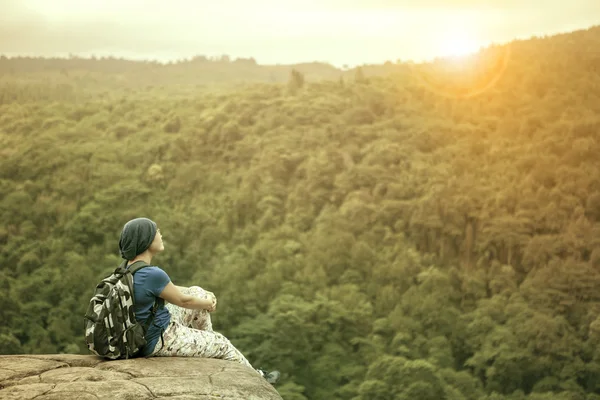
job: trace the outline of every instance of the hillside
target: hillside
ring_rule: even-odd
[[[285,70],[285,82],[268,82],[268,71],[252,66],[264,78],[243,80],[234,87],[206,87],[191,63],[152,67],[142,74],[139,62],[115,61],[113,71],[100,60],[57,62],[27,59],[28,68],[9,70],[13,60],[0,60],[0,263],[0,353],[86,353],[81,322],[95,283],[118,264],[118,236],[124,221],[141,215],[158,221],[167,249],[156,261],[178,285],[200,285],[216,293],[220,303],[212,321],[255,365],[283,371],[279,392],[285,400],[482,399],[491,400],[600,399],[600,162],[600,53],[600,27],[583,31],[492,47],[467,61],[441,60],[428,65],[396,64],[366,67],[343,74]]]

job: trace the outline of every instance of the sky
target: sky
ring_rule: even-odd
[[[0,0],[0,53],[9,57],[18,55],[63,57],[72,54],[87,57],[94,55],[165,61],[189,58],[197,55],[216,56],[227,54],[232,58],[253,57],[260,64],[288,64],[302,62],[325,62],[338,66],[402,60],[419,62],[440,56],[465,54],[492,43],[503,43],[515,39],[576,30],[600,24],[600,0],[211,0]]]

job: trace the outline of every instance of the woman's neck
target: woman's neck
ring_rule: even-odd
[[[127,265],[130,265],[137,261],[143,261],[148,264],[150,264],[152,259],[152,254],[151,254],[147,251],[137,256],[132,260],[128,261]]]

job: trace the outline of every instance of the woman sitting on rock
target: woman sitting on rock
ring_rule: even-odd
[[[164,250],[162,236],[155,222],[145,218],[136,218],[126,223],[120,235],[119,246],[121,257],[128,261],[128,266],[137,261],[143,261],[152,266],[143,268],[134,274],[134,287],[135,313],[137,321],[144,324],[150,316],[155,300],[158,305],[153,322],[146,333],[147,344],[141,351],[141,356],[172,356],[217,358],[237,362],[252,368],[252,366],[240,351],[225,337],[212,329],[210,313],[216,309],[217,300],[214,294],[197,286],[187,288],[174,285],[165,271],[151,263],[153,257]],[[276,383],[280,375],[278,371],[266,372],[256,369],[271,384]]]

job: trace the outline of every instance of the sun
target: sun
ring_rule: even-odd
[[[464,30],[456,29],[445,31],[439,41],[439,55],[443,57],[464,57],[475,53],[480,49],[480,45],[474,36]]]

